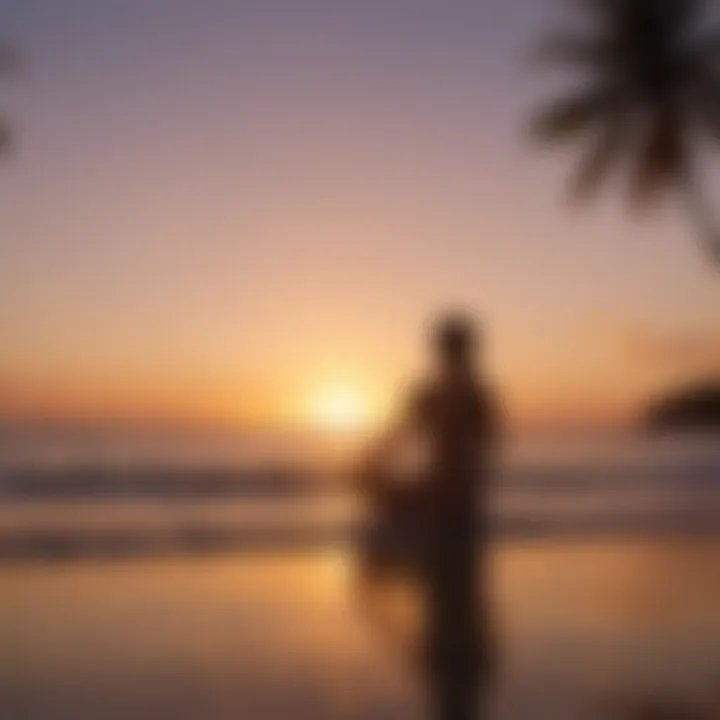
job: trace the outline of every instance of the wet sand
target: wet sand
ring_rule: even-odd
[[[82,561],[53,564],[0,564],[0,704],[3,720],[233,720],[416,718],[421,716],[422,697],[411,675],[368,624],[352,597],[352,565],[341,551],[308,554],[238,555],[106,563]],[[624,699],[660,697],[702,703],[720,682],[720,537],[511,542],[497,546],[494,563],[497,616],[504,648],[498,717],[510,719],[621,718]]]

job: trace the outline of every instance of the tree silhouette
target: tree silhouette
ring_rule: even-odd
[[[533,133],[540,140],[552,143],[571,140],[585,140],[586,148],[570,186],[575,200],[587,199],[608,175],[624,164],[629,175],[629,199],[637,209],[655,204],[669,188],[681,191],[700,238],[714,263],[720,267],[720,232],[700,185],[697,164],[698,144],[703,135],[720,142],[720,27],[708,29],[702,0],[580,0],[578,4],[591,29],[568,28],[550,36],[540,49],[540,59],[582,70],[584,82],[578,91],[555,100],[534,118]]]
[[[7,45],[0,44],[0,77],[6,77],[12,75],[17,71],[19,63],[19,59],[17,54],[14,49]],[[0,154],[4,154],[9,149],[12,138],[12,130],[10,122],[7,118],[0,116]]]

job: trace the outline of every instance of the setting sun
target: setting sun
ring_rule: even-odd
[[[329,430],[356,430],[366,423],[368,418],[368,410],[366,402],[361,393],[351,387],[342,385],[335,385],[322,388],[312,399],[309,411],[312,422],[319,427]]]

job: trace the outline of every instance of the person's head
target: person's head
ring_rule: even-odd
[[[472,368],[478,344],[477,332],[474,324],[470,318],[463,314],[456,313],[443,316],[435,325],[432,339],[433,347],[441,368],[452,370]]]

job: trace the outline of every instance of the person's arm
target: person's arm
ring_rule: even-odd
[[[387,478],[387,469],[389,460],[398,446],[412,433],[416,430],[421,413],[422,400],[419,393],[415,393],[403,411],[380,436],[371,441],[362,456],[356,478],[356,489],[363,494],[373,494],[382,486]]]

